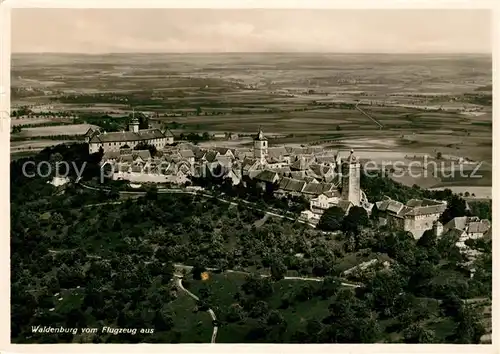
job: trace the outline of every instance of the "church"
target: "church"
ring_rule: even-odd
[[[101,132],[98,130],[89,129],[85,135],[86,141],[89,146],[89,152],[90,154],[98,152],[102,148],[104,152],[114,151],[118,151],[122,148],[134,148],[139,144],[146,144],[154,146],[159,150],[164,148],[167,145],[174,144],[174,136],[169,130],[163,131],[159,129],[139,129],[139,120],[134,117],[129,125],[129,131],[115,132]]]

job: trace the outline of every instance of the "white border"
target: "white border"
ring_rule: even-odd
[[[334,351],[340,353],[444,353],[495,353],[494,346],[499,343],[497,329],[498,318],[497,294],[498,284],[497,277],[493,277],[493,345],[407,345],[403,344],[341,345],[279,345],[219,344],[215,347],[210,344],[188,345],[181,344],[97,345],[90,344],[28,345],[10,345],[10,209],[9,174],[5,173],[0,180],[0,192],[2,203],[0,210],[0,224],[3,228],[0,250],[1,293],[0,316],[0,350],[19,353],[35,352],[60,353],[77,352],[81,353],[106,352],[146,352],[163,353],[167,352],[196,353],[202,351],[209,353],[233,352],[245,353],[285,351],[298,353],[307,350],[328,353]],[[500,29],[498,22],[500,1],[496,0],[398,0],[242,0],[17,0],[0,0],[0,87],[10,87],[10,8],[275,8],[321,9],[325,8],[352,9],[418,9],[435,9],[444,8],[467,9],[494,9],[493,28],[493,86],[494,98],[500,93],[499,85],[500,67],[496,61],[499,57]],[[0,160],[6,170],[10,160],[10,121],[3,118],[0,122]],[[497,199],[499,185],[496,170],[496,139],[493,139],[493,188],[494,220],[497,220],[500,204]],[[10,108],[10,89],[2,95],[0,92],[0,111]],[[497,242],[493,242],[493,265],[496,273],[497,264],[495,254],[499,254]],[[493,104],[494,117],[500,116],[500,106]],[[494,138],[500,132],[497,124],[493,124]],[[492,226],[496,231],[496,222]]]
[[[63,0],[6,0],[5,2],[12,8],[93,8],[221,8],[263,8],[286,9],[385,9],[410,8],[431,9],[435,8],[476,9],[480,8],[489,9],[495,5],[496,0],[376,0],[294,0],[185,0],[181,1],[175,0],[78,0],[71,1]]]

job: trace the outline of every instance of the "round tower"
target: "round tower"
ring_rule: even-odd
[[[443,231],[444,228],[442,223],[438,220],[436,220],[433,224],[433,229],[432,227],[435,236],[438,237],[440,237],[442,235]]]
[[[268,141],[266,137],[264,135],[261,128],[259,128],[259,131],[257,135],[254,139],[254,157],[257,159],[263,164],[267,161],[266,160],[268,153]]]
[[[360,175],[360,164],[357,158],[354,154],[352,149],[348,158],[342,165],[342,199],[349,201],[355,206],[360,206],[361,202]]]

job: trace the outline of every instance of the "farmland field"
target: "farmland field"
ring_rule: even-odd
[[[234,53],[230,54],[126,54],[94,55],[14,54],[12,58],[12,106],[49,104],[54,109],[81,115],[128,114],[134,109],[154,116],[155,125],[176,124],[175,133],[196,132],[252,134],[261,126],[270,139],[270,145],[295,144],[314,144],[337,149],[376,151],[400,151],[410,155],[426,153],[433,156],[439,153],[465,157],[478,161],[492,162],[491,57],[480,55],[454,55],[296,54],[268,54]],[[49,129],[23,130],[24,137],[48,135],[65,130],[64,134],[71,135],[79,128],[62,127]],[[244,146],[247,141],[231,141],[230,146]],[[382,126],[377,125],[367,115],[377,120]],[[278,139],[272,135],[284,135]],[[355,108],[356,103],[363,112]]]
[[[41,124],[46,123],[53,122],[53,120],[49,118],[22,118],[16,119],[12,118],[11,121],[11,126],[15,126],[33,124]]]
[[[88,124],[79,124],[75,125],[49,126],[44,127],[26,128],[22,129],[21,133],[14,135],[21,137],[39,137],[46,136],[69,135],[82,135],[86,133],[90,127],[97,128],[97,126],[93,126]]]
[[[39,140],[33,139],[35,140],[16,141],[12,141],[10,145],[11,145],[11,152],[15,152],[31,150],[40,150],[46,147],[51,146],[57,145],[65,143],[70,143],[74,141],[68,140],[49,140],[51,139],[43,140]]]

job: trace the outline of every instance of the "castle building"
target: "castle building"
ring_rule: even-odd
[[[416,199],[409,200],[406,204],[393,200],[389,198],[385,198],[384,200],[376,202],[376,206],[380,225],[386,225],[393,228],[406,231],[411,232],[415,239],[419,239],[426,230],[432,230],[437,234],[443,232],[443,226],[437,223],[438,219],[445,210],[448,204],[444,201],[440,201],[427,199],[420,200]]]
[[[174,144],[174,135],[168,130],[162,131],[159,129],[149,129],[139,130],[139,121],[134,117],[129,125],[129,131],[118,132],[102,133],[98,130],[89,129],[85,135],[89,148],[89,152],[90,154],[98,152],[102,148],[104,152],[113,151],[120,151],[120,148],[125,147],[133,149],[139,144],[145,144],[155,146],[158,150],[162,149],[167,145]]]
[[[342,164],[342,199],[351,202],[355,206],[360,206],[361,202],[360,175],[360,164],[354,153],[352,149],[347,161]]]
[[[266,159],[268,155],[268,141],[266,137],[265,137],[261,128],[259,128],[259,131],[257,135],[254,139],[254,158],[258,160],[259,161],[262,166],[266,163]]]

